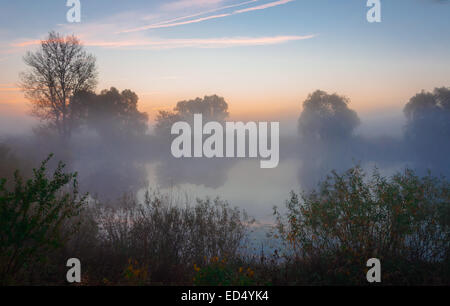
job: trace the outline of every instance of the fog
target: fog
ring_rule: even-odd
[[[170,134],[170,125],[177,120],[189,121],[194,113],[202,113],[209,120],[224,122],[232,118],[224,98],[213,96],[182,102],[175,106],[173,112],[162,112],[152,126],[148,125],[147,116],[137,111],[138,98],[130,91],[107,90],[98,96],[105,104],[89,114],[84,121],[75,128],[69,142],[62,143],[49,126],[41,125],[29,118],[28,132],[13,133],[24,123],[13,120],[4,120],[7,116],[2,113],[2,134],[0,140],[4,148],[2,159],[6,163],[6,155],[14,155],[19,169],[29,165],[37,166],[48,154],[53,153],[52,166],[59,160],[65,161],[69,170],[78,172],[80,185],[82,190],[103,201],[112,202],[125,193],[142,196],[144,190],[149,188],[182,195],[192,199],[207,196],[214,197],[218,196],[244,209],[251,215],[262,221],[270,221],[273,205],[282,206],[290,191],[309,191],[332,170],[343,171],[359,163],[369,171],[377,166],[383,174],[389,175],[408,167],[416,170],[418,174],[424,174],[429,170],[435,175],[450,175],[450,169],[450,99],[449,88],[440,88],[431,93],[418,93],[405,106],[404,111],[358,115],[351,107],[351,101],[347,98],[319,91],[312,93],[304,103],[303,110],[298,110],[298,120],[285,120],[280,122],[280,165],[274,169],[260,169],[258,159],[222,158],[173,158],[169,147],[174,136]],[[117,115],[122,111],[113,108],[109,101],[120,100],[127,95],[132,97],[126,109],[133,109],[126,115]],[[11,177],[11,167],[2,166],[2,177]],[[82,102],[89,102],[84,95]],[[298,128],[293,132],[293,124]],[[91,99],[97,99],[93,93]]]

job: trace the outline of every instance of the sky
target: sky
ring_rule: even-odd
[[[423,90],[431,90],[435,87],[450,86],[450,0],[382,0],[382,23],[368,23],[366,17],[368,9],[365,0],[157,0],[143,1],[81,0],[81,23],[69,23],[66,18],[66,0],[0,0],[0,116],[0,120],[15,120],[27,112],[29,106],[18,86],[19,73],[27,68],[22,60],[25,53],[37,49],[39,43],[51,30],[78,36],[88,51],[97,57],[99,76],[97,91],[113,86],[119,89],[131,89],[140,96],[139,108],[154,118],[158,110],[171,110],[178,101],[214,94],[222,95],[230,106],[231,117],[240,120],[267,120],[278,121],[284,118],[298,118],[302,103],[308,94],[318,89],[345,95],[351,100],[350,106],[361,114],[388,113],[400,113],[410,97]]]

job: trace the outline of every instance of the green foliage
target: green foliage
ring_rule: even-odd
[[[64,228],[68,220],[78,215],[85,204],[86,196],[79,196],[77,188],[76,173],[64,173],[64,164],[59,163],[51,179],[46,176],[46,167],[51,156],[43,162],[39,168],[33,170],[34,177],[24,182],[17,170],[15,174],[14,186],[12,190],[6,188],[6,179],[0,179],[0,282],[5,283],[13,283],[20,277],[20,273],[31,265],[35,265],[46,261],[50,252],[61,247],[66,240],[76,231],[76,224],[69,228]],[[70,190],[65,188],[70,185]]]
[[[335,172],[319,185],[318,190],[300,195],[292,192],[287,204],[287,213],[283,216],[275,209],[278,231],[297,262],[322,267],[315,270],[317,274],[325,267],[329,268],[314,280],[320,282],[326,279],[340,283],[358,283],[365,282],[365,275],[360,272],[369,258],[375,257],[386,263],[383,267],[385,281],[424,282],[427,275],[427,270],[416,273],[415,268],[443,265],[448,269],[450,228],[449,218],[450,214],[450,186],[447,181],[429,176],[418,178],[411,169],[395,175],[389,179],[384,178],[375,170],[369,179],[358,165],[341,176]]]
[[[51,177],[46,176],[48,159],[35,171],[33,178],[25,181],[16,173],[13,188],[7,188],[3,178],[0,185],[0,280],[3,284],[56,283],[63,281],[63,276],[56,275],[65,269],[63,261],[70,257],[80,258],[83,263],[83,284],[122,284],[137,285],[160,284],[228,285],[307,284],[368,284],[365,278],[366,260],[375,257],[382,261],[382,284],[449,284],[450,187],[448,181],[430,176],[418,177],[410,169],[386,179],[375,170],[370,178],[357,166],[340,175],[335,172],[311,192],[300,194],[292,193],[287,203],[287,212],[283,215],[275,208],[278,234],[272,237],[284,241],[284,247],[277,249],[272,257],[241,254],[251,221],[239,210],[218,199],[197,200],[192,206],[165,195],[147,193],[144,203],[139,203],[132,197],[124,197],[119,205],[96,205],[85,210],[86,196],[78,195],[76,174],[64,173],[64,165],[60,163]],[[47,274],[38,279],[29,276],[42,270],[48,266]]]
[[[205,286],[245,286],[256,285],[256,281],[254,277],[254,271],[250,268],[245,269],[242,267],[237,268],[233,265],[229,264],[225,259],[220,260],[217,256],[210,259],[210,263],[201,268],[194,264],[194,270],[196,274],[193,279],[194,285]]]

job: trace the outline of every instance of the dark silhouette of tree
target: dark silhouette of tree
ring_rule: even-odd
[[[410,148],[411,153],[412,151],[414,161],[420,166],[431,170],[437,170],[446,174],[450,173],[450,168],[448,165],[448,157],[450,153],[450,88],[443,87],[437,88],[432,92],[427,92],[423,91],[411,98],[404,108],[404,112],[407,119],[405,131],[405,139]]]
[[[25,64],[31,68],[29,70],[21,74],[21,86],[26,96],[31,102],[33,106],[32,113],[46,123],[49,128],[56,131],[61,138],[66,141],[70,139],[73,126],[77,119],[72,112],[71,101],[71,97],[78,92],[84,90],[94,90],[96,83],[96,66],[94,56],[86,53],[79,41],[75,36],[69,36],[65,37],[55,32],[50,32],[47,39],[42,41],[39,50],[35,52],[28,52],[24,58]]]
[[[206,96],[202,99],[197,97],[195,100],[184,101],[178,102],[174,110],[176,112],[183,117],[195,114],[202,114],[205,119],[210,120],[223,121],[229,116],[228,109],[228,105],[223,98],[216,95]]]
[[[98,95],[92,92],[86,91],[79,92],[72,98],[73,111],[81,120],[80,122],[88,127],[96,130],[100,136],[115,140],[121,139],[125,137],[142,136],[147,132],[148,115],[144,112],[140,112],[137,107],[138,101],[138,97],[136,93],[128,89],[119,92],[116,88],[112,87],[108,90],[104,90]]]
[[[328,94],[323,91],[318,90],[310,94],[303,104],[303,110],[299,120],[299,128],[300,136],[304,139],[321,141],[326,142],[334,142],[343,140],[349,138],[352,134],[354,130],[360,123],[359,119],[356,112],[348,108],[348,104],[349,100],[345,97],[334,94]]]
[[[155,131],[157,135],[169,137],[172,124],[178,121],[191,121],[194,114],[203,114],[203,121],[213,121],[224,122],[228,115],[228,105],[222,96],[220,97],[216,95],[206,96],[203,99],[199,98],[192,100],[178,102],[176,106],[172,112],[168,111],[160,111],[156,119]]]
[[[156,135],[160,137],[169,137],[170,135],[171,126],[176,122],[184,120],[183,119],[183,117],[179,114],[174,112],[168,111],[159,111],[156,118],[155,131]]]
[[[450,88],[441,87],[443,88],[436,88],[432,93],[423,91],[411,98],[404,108],[404,112],[407,119],[407,137],[412,138],[418,138],[432,131],[434,135],[443,134],[442,136],[450,136]]]

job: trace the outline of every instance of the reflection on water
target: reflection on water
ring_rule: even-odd
[[[191,202],[198,198],[210,197],[214,198],[218,196],[223,199],[228,201],[231,206],[236,206],[244,210],[252,217],[263,223],[269,223],[273,222],[272,214],[273,212],[273,206],[283,206],[285,201],[288,197],[291,190],[298,191],[300,188],[297,177],[299,162],[292,160],[286,160],[280,163],[278,167],[273,169],[261,169],[259,166],[259,161],[255,159],[246,159],[230,164],[230,169],[227,169],[227,176],[224,184],[217,188],[205,187],[208,184],[197,185],[186,183],[179,184],[168,187],[158,187],[161,192],[173,194],[183,197],[187,197]],[[162,186],[158,182],[157,172],[158,166],[157,162],[147,165],[150,186]],[[214,172],[215,169],[212,163],[211,168],[203,170]],[[143,196],[143,189],[139,194]],[[172,175],[177,175],[175,170]],[[177,181],[175,176],[172,181]],[[209,174],[204,173],[205,177]]]

